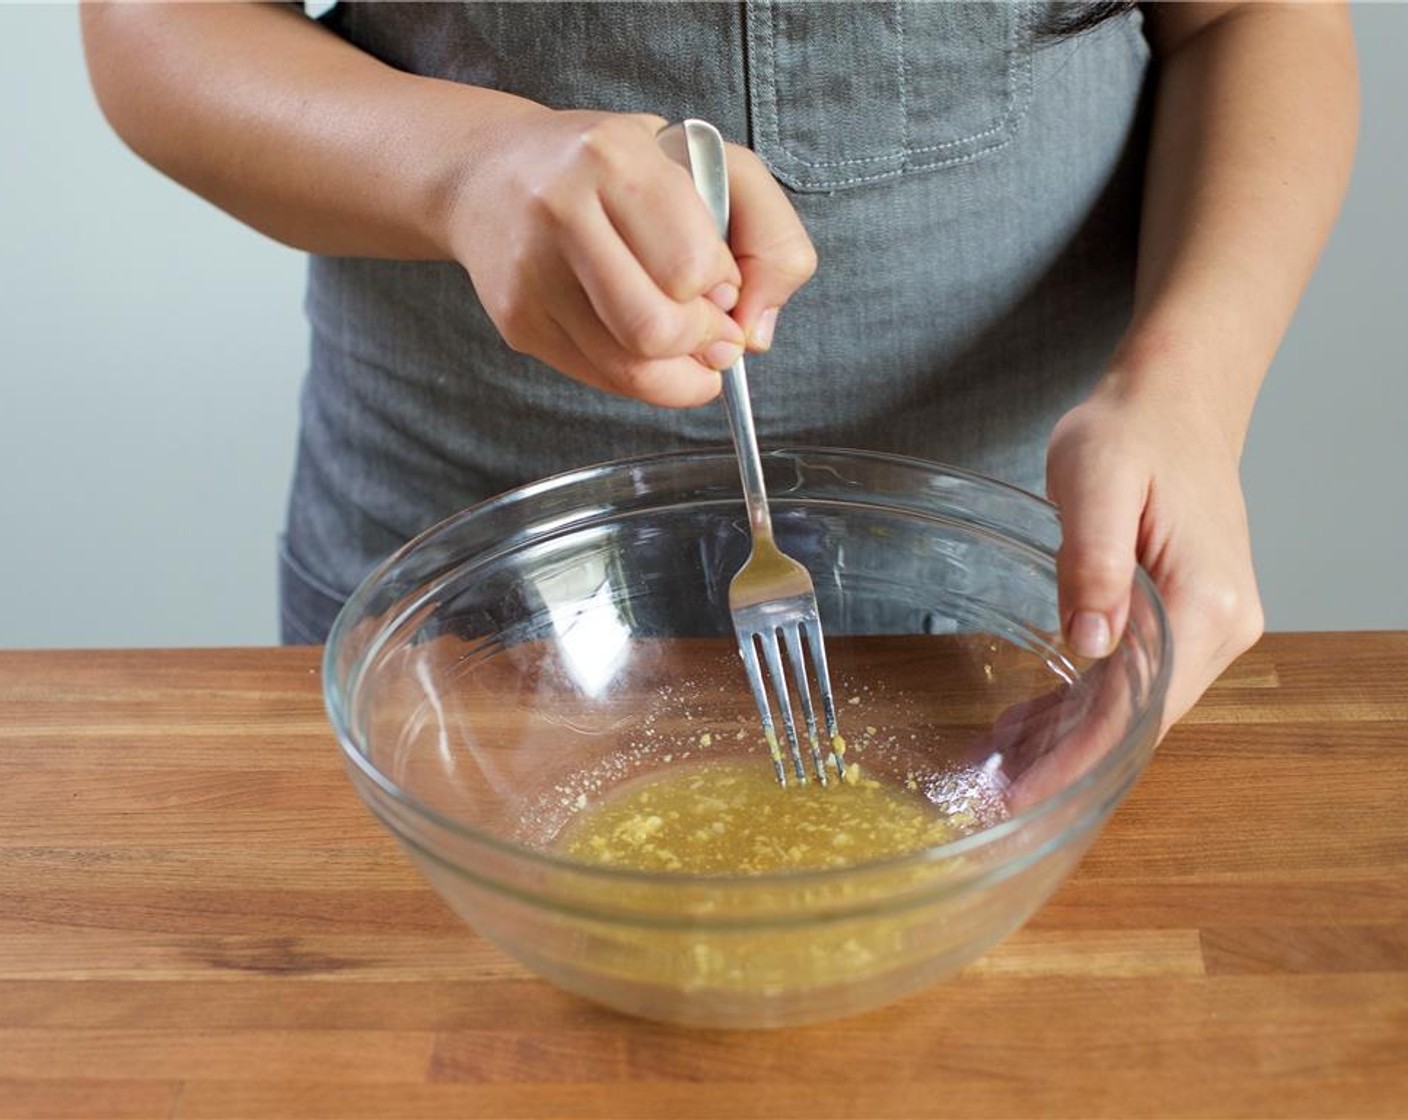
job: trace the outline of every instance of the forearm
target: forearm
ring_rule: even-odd
[[[1158,58],[1158,78],[1132,325],[1112,367],[1111,383],[1118,389],[1202,403],[1240,453],[1255,397],[1337,213],[1347,185],[1357,128],[1357,75],[1347,10],[1321,5],[1286,7],[1253,3],[1216,14],[1200,4],[1167,4],[1149,11],[1149,28]]]
[[[85,4],[82,8],[84,38],[94,87],[109,122],[137,154],[179,182],[248,224],[294,247],[321,253],[415,259],[447,258],[447,216],[464,170],[508,120],[539,107],[506,94],[405,74],[377,61],[291,8],[275,4],[157,4]]]

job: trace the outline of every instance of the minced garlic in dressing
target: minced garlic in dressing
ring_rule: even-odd
[[[567,854],[586,861],[644,870],[716,874],[758,874],[787,870],[849,866],[895,856],[955,839],[965,829],[920,795],[861,774],[860,763],[848,762],[846,781],[834,776],[825,788],[816,782],[782,788],[776,782],[771,768],[753,761],[721,760],[663,770],[611,792],[603,801],[581,808],[560,836],[557,845]]]

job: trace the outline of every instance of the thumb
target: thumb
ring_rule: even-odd
[[[1096,658],[1105,657],[1117,644],[1126,624],[1136,560],[1137,540],[1147,494],[1147,481],[1137,472],[1090,468],[1078,458],[1055,458],[1048,469],[1048,490],[1061,511],[1062,541],[1057,557],[1060,614],[1064,640],[1078,656]]]
[[[778,312],[816,270],[817,256],[811,241],[787,195],[758,157],[747,149],[731,146],[729,164],[731,207],[729,244],[742,275],[740,297],[731,314],[745,332],[750,350],[759,351],[769,349]]]

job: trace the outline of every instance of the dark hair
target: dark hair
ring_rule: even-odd
[[[1086,32],[1113,18],[1126,15],[1138,7],[1138,0],[1060,0],[1051,6],[1046,19],[1038,30],[1038,39],[1053,40],[1067,38]]]

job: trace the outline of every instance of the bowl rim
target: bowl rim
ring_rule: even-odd
[[[539,478],[472,504],[423,530],[371,569],[339,610],[325,643],[320,666],[325,710],[342,753],[382,795],[434,826],[512,858],[547,869],[615,882],[664,883],[739,888],[818,883],[956,859],[1004,841],[1034,822],[1051,817],[1083,795],[1115,781],[1123,767],[1131,761],[1132,746],[1143,741],[1151,720],[1161,718],[1172,668],[1173,649],[1167,611],[1155,584],[1142,566],[1136,565],[1133,584],[1143,592],[1154,614],[1158,661],[1145,699],[1117,742],[1076,780],[997,823],[949,841],[888,857],[839,867],[804,868],[755,873],[724,874],[640,869],[593,863],[514,841],[468,824],[426,804],[386,776],[353,742],[337,679],[337,654],[353,613],[369,598],[386,574],[418,547],[465,522],[546,493],[584,483],[620,469],[669,462],[734,460],[733,449],[722,447],[675,450],[609,460]],[[938,461],[887,452],[831,446],[787,445],[762,451],[763,462],[813,456],[886,463],[959,477],[984,489],[999,489],[1046,510],[1060,521],[1059,508],[1050,500],[1008,482]],[[983,525],[1021,547],[1047,552],[1047,545]],[[1109,812],[1102,797],[1092,796],[1089,813]],[[551,535],[571,530],[572,526],[556,526]],[[1158,744],[1152,739],[1147,754],[1152,755]],[[390,827],[381,811],[373,814]]]

